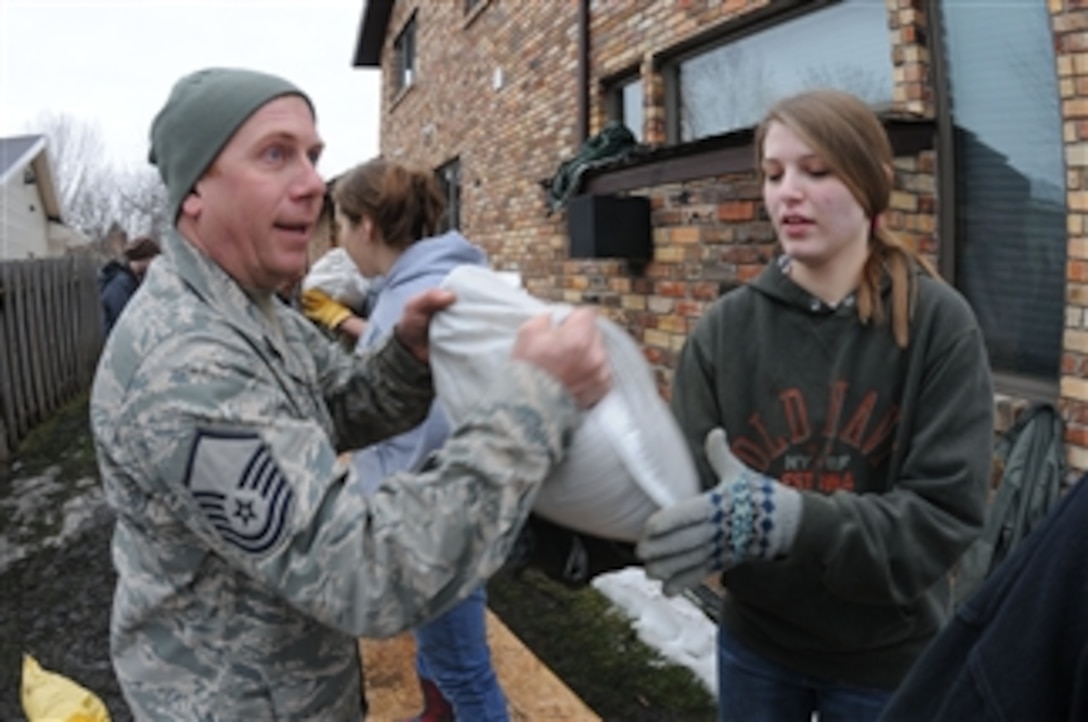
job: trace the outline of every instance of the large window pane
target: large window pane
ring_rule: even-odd
[[[948,64],[949,105],[954,126],[956,196],[955,282],[971,303],[983,328],[994,369],[1054,380],[1058,377],[1064,316],[1064,288],[1066,253],[1064,183],[1059,96],[1047,4],[1036,0],[1004,1],[996,13],[990,3],[967,0],[943,0],[941,4]]]
[[[694,56],[679,64],[680,141],[689,141],[757,124],[772,103],[784,95],[815,87],[834,87],[854,93],[874,107],[885,107],[891,104],[893,85],[887,9],[884,0],[845,0],[840,3],[815,11]]]

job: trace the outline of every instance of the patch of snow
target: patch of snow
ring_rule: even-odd
[[[690,669],[716,698],[717,692],[716,652],[717,626],[692,602],[684,596],[668,597],[663,594],[660,583],[647,578],[640,567],[633,567],[595,577],[591,584],[629,617],[640,639],[667,659]]]
[[[94,477],[84,477],[73,481],[59,480],[60,467],[49,467],[40,475],[12,480],[8,493],[0,498],[0,518],[4,519],[0,532],[0,571],[4,571],[13,564],[41,549],[58,548],[87,528],[106,504],[102,487]],[[56,533],[43,535],[41,529],[59,527]]]

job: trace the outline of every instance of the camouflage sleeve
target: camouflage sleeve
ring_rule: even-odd
[[[476,409],[418,474],[400,474],[384,481],[374,496],[366,498],[338,464],[325,428],[310,418],[299,418],[297,400],[289,398],[282,386],[255,373],[252,355],[219,342],[195,346],[188,341],[185,364],[177,361],[177,350],[161,349],[150,355],[133,382],[114,432],[113,457],[210,551],[322,622],[356,636],[390,636],[436,615],[458,601],[501,566],[544,478],[563,456],[580,417],[572,399],[553,378],[526,364],[511,363]]]
[[[315,364],[318,382],[332,418],[336,434],[333,442],[339,452],[363,447],[415,427],[426,417],[434,397],[430,366],[417,360],[392,334],[371,352],[356,354],[345,351],[338,342],[331,342],[319,333],[307,319],[297,316],[288,332],[297,335],[292,341],[311,351]]]

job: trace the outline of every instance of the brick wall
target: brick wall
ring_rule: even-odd
[[[752,174],[733,174],[632,190],[651,199],[655,258],[645,269],[610,260],[568,260],[564,213],[548,214],[541,182],[579,149],[578,0],[490,0],[466,19],[459,1],[397,0],[389,25],[383,64],[386,93],[382,100],[381,150],[385,156],[434,168],[458,156],[462,164],[463,232],[488,250],[496,267],[520,272],[529,290],[544,299],[595,304],[641,342],[666,397],[676,354],[694,321],[723,290],[755,275],[774,254],[774,237],[759,200],[759,188]],[[1088,175],[1088,14],[1077,1],[1050,0],[1062,93],[1069,183],[1069,289],[1061,391],[1072,465],[1088,469]],[[599,131],[608,115],[602,82],[633,71],[641,75],[644,94],[644,139],[653,146],[666,142],[666,84],[654,61],[657,53],[765,8],[766,0],[592,0],[589,133]],[[886,0],[894,83],[893,110],[902,115],[933,119],[935,108],[926,0]],[[896,159],[896,191],[884,223],[935,262],[938,254],[936,152],[928,151]],[[393,98],[391,43],[411,14],[416,12],[418,65],[415,85]],[[1001,419],[1023,405],[1023,400],[1002,396],[995,400]]]
[[[386,93],[382,99],[381,151],[388,158],[419,163],[433,168],[459,156],[462,170],[462,231],[489,251],[497,267],[521,272],[529,289],[545,298],[560,298],[564,283],[559,262],[566,256],[566,232],[558,217],[547,218],[541,181],[551,177],[561,161],[578,147],[577,5],[573,2],[492,0],[466,20],[460,2],[396,2],[389,25],[389,44],[413,11],[417,14],[418,80],[396,98]],[[383,62],[387,90],[393,62]]]
[[[1066,423],[1070,465],[1077,469],[1088,469],[1088,13],[1083,8],[1084,2],[1049,0],[1055,39],[1063,129],[1067,182],[1068,222],[1066,320],[1061,367],[1061,406]]]

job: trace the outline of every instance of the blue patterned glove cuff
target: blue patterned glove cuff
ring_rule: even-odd
[[[755,513],[752,494],[752,484],[760,477],[746,469],[731,485],[731,493],[733,501],[731,524],[732,531],[731,545],[732,557],[735,562],[745,559],[748,555],[748,551],[755,529]]]
[[[715,571],[727,568],[751,559],[769,560],[788,551],[798,526],[801,508],[800,493],[750,469],[745,469],[738,477],[710,493],[711,508],[710,521],[713,526],[711,564]]]

